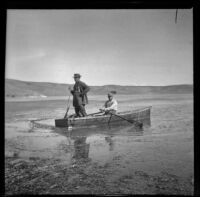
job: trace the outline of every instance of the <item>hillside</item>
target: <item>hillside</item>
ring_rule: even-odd
[[[34,96],[64,96],[67,94],[69,86],[73,87],[73,84],[62,84],[43,82],[32,82],[22,81],[10,79],[6,79],[5,82],[5,96],[8,97]],[[181,94],[193,93],[193,85],[187,85],[182,85],[160,86],[126,86],[114,85],[94,86],[90,86],[91,90],[90,91],[90,95],[103,95],[109,93],[107,92],[113,90],[117,91],[117,94],[172,94],[176,93]]]

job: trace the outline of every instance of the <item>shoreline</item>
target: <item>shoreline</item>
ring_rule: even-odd
[[[5,97],[5,102],[21,102],[38,101],[61,100],[68,100],[69,96],[69,95],[65,96],[56,96],[38,97],[31,98],[29,97],[15,97],[13,98],[9,97]],[[174,97],[181,96],[179,97],[186,96],[191,96],[189,97],[193,98],[193,93],[182,94],[178,93],[177,94],[173,93],[175,94],[125,94],[127,95],[121,94],[116,94],[116,96],[115,97],[120,99],[120,98],[124,99],[122,98],[132,97],[136,99],[138,98],[138,99],[145,96],[145,97],[150,98],[161,97],[161,98],[166,96],[169,97],[169,96]],[[96,100],[103,101],[108,98],[107,97],[106,95],[88,95],[89,100],[95,101]],[[72,100],[72,97],[69,99]]]

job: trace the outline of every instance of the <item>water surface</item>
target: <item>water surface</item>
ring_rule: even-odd
[[[156,173],[163,170],[180,176],[189,176],[193,174],[193,95],[154,95],[138,96],[134,95],[130,96],[122,95],[118,97],[120,107],[120,111],[152,105],[151,118],[151,127],[146,127],[142,130],[138,131],[131,125],[120,127],[112,127],[76,130],[69,131],[66,129],[51,129],[33,128],[30,124],[30,120],[44,118],[61,118],[65,112],[65,102],[60,100],[55,100],[20,102],[6,102],[5,155],[10,156],[14,153],[23,158],[37,157],[42,158],[58,158],[70,165],[72,160],[88,159],[92,162],[96,162],[100,165],[114,165],[116,170],[130,172],[136,170],[142,170],[151,173]],[[88,114],[96,111],[103,102],[103,98],[95,101],[92,100],[87,107]],[[73,109],[71,109],[70,113],[73,113]]]

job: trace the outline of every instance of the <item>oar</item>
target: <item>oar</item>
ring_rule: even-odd
[[[97,112],[95,113],[87,114],[87,116],[94,115],[102,113],[105,113],[103,112]]]
[[[67,108],[64,118],[64,119],[67,118],[69,109],[70,107],[70,101],[69,103],[70,99],[70,96],[72,95],[69,95],[68,101]]]
[[[109,119],[108,124],[108,126],[110,122],[113,114],[111,113],[109,114],[111,114]]]
[[[138,126],[141,127],[143,126],[143,123],[136,121],[131,121],[127,119],[115,114],[111,112],[109,112],[109,113],[118,117],[122,119],[127,121],[128,122],[132,124],[137,123]],[[109,121],[110,121],[110,120],[109,119]]]
[[[87,116],[90,116],[102,113],[104,112],[97,112],[95,113],[87,114]],[[74,116],[75,115],[71,115],[71,116],[68,117],[70,118]]]

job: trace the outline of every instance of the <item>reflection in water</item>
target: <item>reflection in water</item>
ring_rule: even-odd
[[[87,144],[86,141],[87,137],[83,136],[85,137],[76,137],[74,141],[74,150],[73,157],[71,158],[79,159],[84,158],[84,159],[88,158],[89,152],[89,150],[90,144]]]
[[[97,160],[105,160],[106,158],[110,158],[113,153],[114,155],[116,151],[121,150],[120,139],[124,140],[128,138],[129,139],[128,135],[133,137],[136,136],[141,136],[145,133],[143,133],[143,129],[139,128],[135,128],[134,126],[125,127],[123,126],[121,127],[117,126],[119,127],[102,128],[78,129],[69,131],[67,128],[58,128],[54,131],[66,137],[68,141],[67,146],[68,148],[65,149],[64,152],[69,154],[70,151],[70,158],[76,161],[87,161],[88,159]],[[117,136],[121,136],[121,138],[115,137]],[[108,146],[105,145],[107,144]]]
[[[75,159],[79,160],[80,159],[87,159],[89,155],[89,150],[90,144],[86,143],[86,141],[87,137],[85,136],[71,136],[71,132],[68,132],[66,136],[68,141],[68,148],[66,149],[65,150],[66,153],[70,152],[71,154],[71,159]]]
[[[106,136],[105,139],[105,140],[108,144],[109,146],[109,151],[113,151],[114,149],[114,142],[112,138],[114,137],[111,135],[110,136]]]

